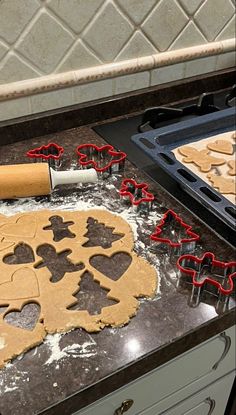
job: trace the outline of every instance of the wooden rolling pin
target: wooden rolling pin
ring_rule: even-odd
[[[60,171],[56,171],[49,167],[47,163],[40,163],[32,164],[7,165],[0,166],[0,199],[8,199],[44,195],[50,194],[51,190],[58,185],[63,184],[78,183],[97,182],[97,173],[95,169]]]

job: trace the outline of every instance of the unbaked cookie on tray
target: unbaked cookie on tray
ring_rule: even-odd
[[[190,144],[179,147],[173,150],[176,159],[208,184],[213,187],[226,198],[231,202],[235,204],[236,196],[236,163],[235,159],[236,155],[236,131],[231,131],[229,132],[223,133],[193,142]]]

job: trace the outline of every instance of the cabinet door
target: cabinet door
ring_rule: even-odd
[[[208,385],[230,372],[235,368],[235,327],[233,327],[172,360],[164,365],[120,389],[110,394],[93,404],[73,414],[76,415],[113,415],[116,409],[121,407],[123,402],[128,399],[135,401],[131,408],[127,411],[127,415],[136,415],[160,402],[159,410],[162,411],[178,402],[187,398]]]
[[[178,404],[171,407],[165,410],[164,411],[160,410],[160,405],[154,405],[153,407],[139,413],[139,415],[224,415],[225,410],[229,396],[233,383],[235,376],[235,371],[234,371],[215,382],[206,388],[205,388],[199,392]]]

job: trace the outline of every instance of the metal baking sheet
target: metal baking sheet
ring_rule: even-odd
[[[236,216],[236,210],[234,204],[232,203],[204,181],[187,168],[181,162],[177,161],[172,151],[176,148],[214,135],[233,130],[235,127],[235,107],[231,108],[197,118],[191,119],[147,132],[132,136],[132,141],[148,155],[151,159],[171,176],[185,191],[204,205],[216,216],[235,230]]]

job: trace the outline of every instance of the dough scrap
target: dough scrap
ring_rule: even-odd
[[[121,326],[129,322],[130,318],[136,314],[139,306],[138,297],[153,297],[155,293],[157,284],[157,277],[156,270],[148,262],[133,251],[134,245],[133,233],[129,225],[124,219],[105,210],[90,210],[86,211],[42,211],[19,214],[9,217],[1,215],[0,238],[0,310],[0,337],[1,341],[0,356],[0,369],[11,359],[41,343],[48,333],[65,332],[75,328],[82,328],[89,332],[98,332],[107,325],[114,326]],[[84,272],[89,272],[102,288],[107,289],[107,298],[116,301],[116,303],[102,308],[100,314],[91,314],[86,310],[71,309],[78,301],[75,296],[80,290],[79,285]],[[73,264],[83,263],[84,267],[73,272],[66,272],[58,282],[51,282],[52,275],[47,266],[37,267],[42,262],[42,258],[37,252],[38,247],[47,244],[51,245],[57,253],[70,250],[68,257]],[[87,220],[91,217],[123,236],[119,239],[113,241],[110,247],[94,246],[85,246],[89,239],[87,235]],[[103,255],[107,264],[120,253],[124,253],[130,256],[132,260],[117,279],[110,278],[109,273],[103,274],[100,268],[91,265],[90,258]],[[69,229],[76,237],[65,237],[57,241],[53,241],[53,232],[44,229],[51,225],[50,219],[54,216],[60,216],[63,222],[72,222]],[[17,316],[23,320],[27,317],[26,309],[29,304],[38,304],[40,311],[33,328],[29,329],[25,326],[9,324],[6,320],[7,315]],[[12,262],[4,262],[4,258],[12,255],[17,245],[28,244],[33,251],[35,260],[26,264],[18,263],[16,256]]]

